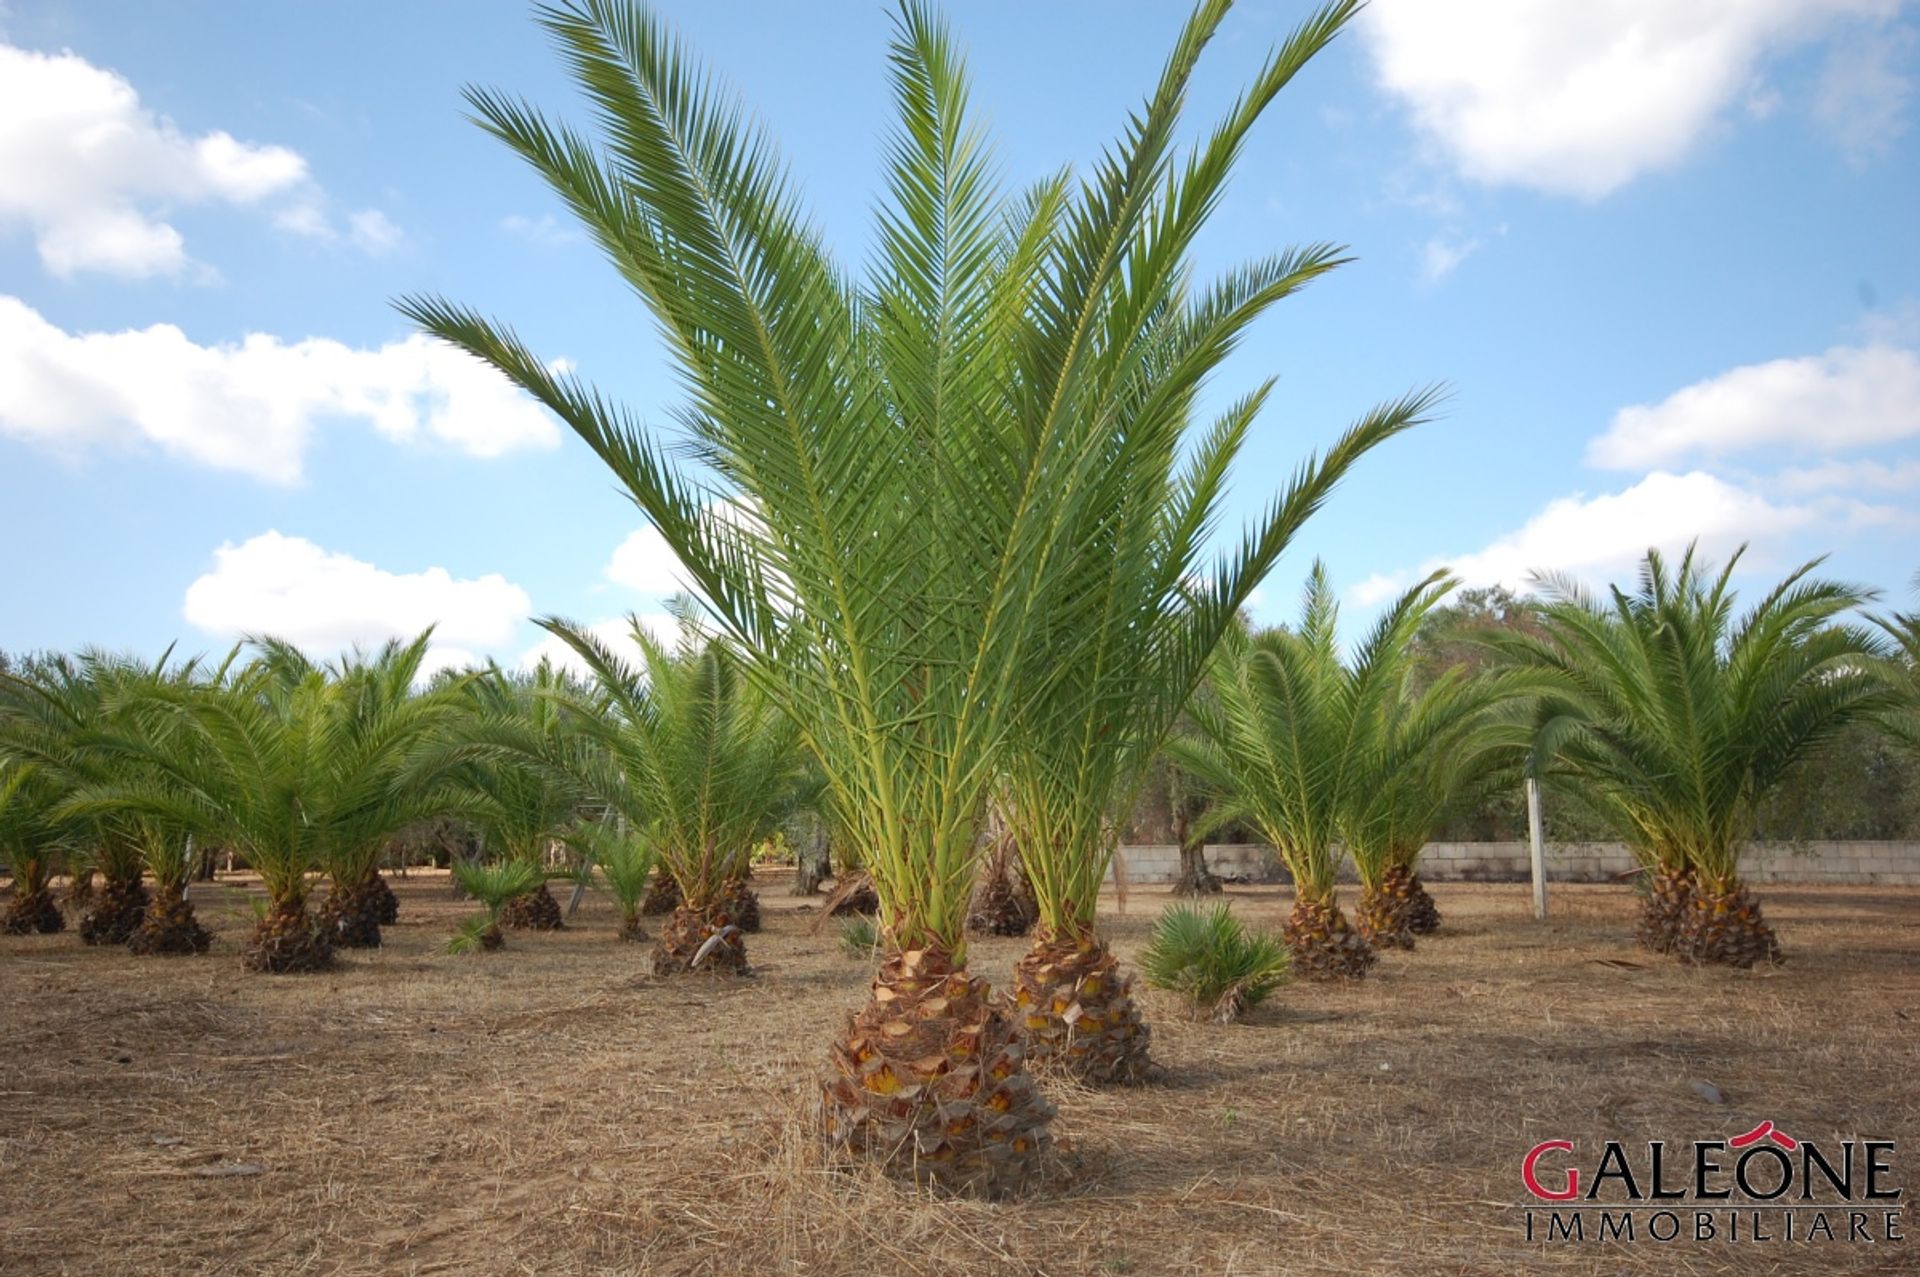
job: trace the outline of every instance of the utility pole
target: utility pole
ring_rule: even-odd
[[[1544,861],[1541,802],[1538,781],[1534,776],[1528,775],[1525,782],[1526,788],[1533,902],[1533,909],[1536,920],[1544,921],[1547,916],[1547,894]]]

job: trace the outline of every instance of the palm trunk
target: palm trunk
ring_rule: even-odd
[[[649,938],[643,926],[638,902],[622,905],[622,916],[619,939],[624,942],[644,942]]]
[[[1192,835],[1191,822],[1183,804],[1177,804],[1173,818],[1173,831],[1178,844],[1180,865],[1178,874],[1171,887],[1171,894],[1178,896],[1195,896],[1220,893],[1224,889],[1221,880],[1209,870],[1204,853],[1204,838]]]
[[[676,879],[663,866],[655,869],[650,886],[641,907],[641,912],[650,917],[673,912],[681,903],[681,893]]]
[[[1150,1033],[1132,996],[1132,977],[1120,975],[1118,960],[1090,926],[1076,935],[1040,936],[1015,967],[1013,1002],[1015,1020],[1024,1033],[1028,1059],[1035,1064],[1058,1065],[1080,1081],[1095,1084],[1133,1083],[1144,1080],[1149,1066]]]
[[[1415,904],[1412,875],[1404,866],[1390,865],[1383,871],[1376,885],[1363,885],[1360,903],[1355,915],[1355,930],[1376,949],[1388,948],[1413,949],[1415,945],[1412,917]]]
[[[66,920],[44,881],[35,883],[27,879],[16,879],[15,895],[0,931],[13,935],[57,933],[65,928]]]
[[[1675,940],[1674,950],[1686,963],[1728,965],[1745,969],[1760,963],[1775,964],[1784,960],[1773,929],[1762,919],[1758,900],[1732,872],[1722,877],[1697,876],[1694,882],[1690,903]]]
[[[1409,867],[1406,871],[1409,877],[1411,902],[1409,910],[1409,927],[1414,935],[1432,935],[1440,928],[1441,916],[1436,903],[1417,873]]]
[[[747,877],[742,877],[730,881],[722,892],[719,907],[725,914],[728,921],[739,927],[744,934],[758,934],[761,929],[761,917],[759,900]]]
[[[720,975],[743,975],[749,972],[744,932],[731,918],[723,904],[707,911],[681,904],[675,911],[655,943],[653,955],[654,974],[659,978],[692,972]]]
[[[1361,978],[1377,961],[1379,956],[1363,935],[1351,927],[1333,895],[1323,898],[1300,895],[1281,934],[1290,954],[1290,968],[1295,975],[1314,980]]]
[[[243,964],[247,970],[273,974],[314,972],[330,968],[333,963],[333,947],[330,935],[315,926],[302,898],[273,901],[267,914],[261,921],[243,957]]]
[[[92,906],[82,917],[79,928],[83,942],[90,945],[116,945],[126,943],[140,926],[149,904],[149,897],[137,870],[131,877],[108,877],[94,894]]]
[[[1673,952],[1690,912],[1694,889],[1692,871],[1686,866],[1661,863],[1655,866],[1648,896],[1645,900],[1637,933],[1640,944],[1656,953]]]
[[[345,948],[376,948],[382,946],[381,921],[386,902],[383,897],[392,895],[378,873],[374,871],[357,883],[344,888],[336,881],[318,916],[320,927],[327,932],[333,944]]]
[[[158,885],[141,923],[128,942],[131,951],[139,956],[205,954],[210,946],[213,937],[197,920],[192,903],[186,899],[184,885],[163,883]]]
[[[512,899],[502,908],[498,921],[503,926],[514,929],[526,929],[542,931],[556,931],[565,928],[560,906],[544,881],[537,889]]]
[[[818,892],[824,880],[832,876],[831,851],[823,821],[816,819],[809,822],[809,834],[795,851],[796,865],[795,875],[790,891],[791,895],[801,897],[812,896]]]
[[[834,1046],[821,1100],[824,1132],[831,1149],[873,1160],[893,1177],[957,1193],[993,1197],[1021,1188],[1034,1174],[1051,1142],[1049,1124],[1056,1110],[1033,1086],[1014,1026],[995,1008],[985,980],[971,976],[941,948],[891,951],[875,977],[870,1002],[850,1019],[842,1039]]]

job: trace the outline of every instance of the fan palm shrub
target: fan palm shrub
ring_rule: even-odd
[[[598,871],[599,879],[613,899],[621,919],[619,938],[626,943],[648,940],[641,918],[641,910],[650,882],[658,865],[658,855],[648,840],[599,824],[592,826],[575,843]]]
[[[716,973],[746,969],[743,887],[754,849],[793,809],[808,768],[797,728],[747,677],[732,646],[685,628],[679,645],[671,651],[634,620],[630,634],[641,660],[632,665],[591,634],[558,619],[540,623],[570,646],[591,674],[591,686],[566,701],[589,747],[582,787],[639,831],[677,887],[678,904],[655,944],[654,968],[660,976],[687,972],[704,949],[700,969]]]
[[[1185,996],[1196,1013],[1223,1023],[1235,1021],[1286,981],[1289,963],[1288,949],[1278,938],[1248,931],[1224,901],[1207,906],[1176,904],[1168,907],[1156,921],[1148,945],[1141,951],[1140,964],[1149,984]]]
[[[513,900],[524,898],[545,880],[541,866],[526,860],[505,860],[488,862],[457,860],[451,866],[453,878],[462,891],[483,903],[484,912],[462,925],[445,947],[449,954],[496,951],[505,945],[501,922],[502,910]]]
[[[1353,14],[1345,1],[1319,12],[1264,65],[1253,90],[1182,160],[1175,132],[1196,63],[1230,6],[1206,0],[1189,17],[1148,100],[1084,182],[1060,174],[1008,199],[968,107],[965,68],[944,28],[918,3],[902,6],[892,55],[897,121],[887,143],[888,194],[867,279],[856,282],[831,260],[764,131],[700,70],[650,8],[614,0],[574,0],[538,10],[595,113],[593,138],[499,92],[469,91],[476,118],[544,177],[654,314],[688,392],[670,445],[594,389],[538,360],[507,328],[438,298],[409,298],[401,308],[425,329],[490,363],[551,409],[598,453],[669,545],[715,620],[751,660],[754,679],[793,719],[824,770],[829,802],[881,898],[886,951],[870,1002],[841,1035],[823,1093],[828,1138],[914,1178],[991,1194],[1021,1181],[1046,1143],[1050,1108],[1029,1083],[1014,1033],[966,965],[964,923],[984,806],[1046,631],[1072,633],[1107,614],[1091,541],[1112,498],[1101,488],[1128,423],[1160,412],[1139,406],[1143,347],[1172,351],[1152,398],[1179,406],[1290,270],[1269,262],[1197,306],[1184,295],[1188,253],[1248,129],[1296,68]]]
[[[1495,632],[1486,640],[1534,682],[1531,767],[1541,774],[1550,768],[1572,783],[1617,830],[1653,876],[1640,934],[1644,943],[1692,962],[1747,966],[1780,958],[1778,941],[1737,871],[1756,803],[1796,761],[1850,722],[1883,708],[1889,698],[1875,663],[1884,652],[1869,628],[1838,619],[1873,597],[1866,589],[1813,577],[1820,559],[1800,566],[1737,618],[1731,579],[1743,550],[1716,573],[1690,546],[1677,565],[1650,549],[1631,591],[1614,586],[1603,599],[1562,576],[1545,577],[1537,614],[1545,633]]]
[[[1376,963],[1377,953],[1340,910],[1335,886],[1344,828],[1375,780],[1415,740],[1394,741],[1387,729],[1411,665],[1411,639],[1421,620],[1451,588],[1451,580],[1437,572],[1402,595],[1381,616],[1349,661],[1343,661],[1338,636],[1339,607],[1323,566],[1317,562],[1309,576],[1299,626],[1231,636],[1215,664],[1205,697],[1196,698],[1188,709],[1196,731],[1170,744],[1177,762],[1223,795],[1208,817],[1214,824],[1237,818],[1256,826],[1269,841],[1293,877],[1295,904],[1283,932],[1296,973],[1309,978],[1360,977]]]
[[[13,879],[14,895],[4,919],[0,919],[0,931],[14,935],[55,933],[65,928],[65,919],[51,894],[50,881],[60,863],[63,841],[70,833],[53,814],[60,795],[35,763],[15,756],[0,755],[0,855]]]

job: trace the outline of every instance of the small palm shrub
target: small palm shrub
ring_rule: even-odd
[[[624,941],[642,941],[648,938],[641,923],[641,912],[658,859],[654,846],[646,839],[608,834],[593,839],[591,853],[605,888],[613,898],[621,917],[620,939]]]
[[[879,943],[879,934],[877,922],[872,916],[856,915],[846,919],[842,924],[839,941],[842,951],[850,957],[864,959],[873,956]]]
[[[1202,908],[1182,904],[1169,907],[1156,922],[1149,945],[1141,954],[1140,965],[1149,984],[1188,997],[1196,1015],[1207,1015],[1221,1023],[1231,1022],[1260,1002],[1285,981],[1289,962],[1287,950],[1276,937],[1247,930],[1224,903]]]
[[[517,859],[490,863],[456,861],[452,867],[453,876],[461,889],[481,902],[487,911],[468,920],[446,944],[446,953],[455,954],[496,950],[504,945],[504,936],[500,924],[500,912],[509,901],[524,896],[545,884],[545,874],[539,866],[526,860]]]

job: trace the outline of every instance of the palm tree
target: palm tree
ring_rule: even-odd
[[[1438,929],[1439,911],[1416,873],[1419,853],[1450,813],[1508,777],[1524,744],[1496,715],[1517,691],[1510,680],[1497,675],[1470,676],[1462,667],[1450,668],[1422,686],[1414,677],[1410,658],[1404,691],[1386,704],[1376,747],[1359,758],[1360,779],[1347,789],[1351,804],[1340,820],[1341,833],[1362,885],[1361,901],[1355,913],[1355,928],[1374,948],[1414,948],[1414,937]]]
[[[14,896],[0,929],[7,934],[54,933],[64,929],[65,919],[52,898],[49,882],[60,860],[64,840],[70,834],[53,815],[59,792],[33,762],[14,756],[0,755],[0,856],[14,879]]]
[[[648,938],[641,920],[641,907],[658,862],[656,850],[646,839],[601,823],[588,826],[577,836],[575,845],[595,868],[619,911],[621,919],[619,939],[624,942],[640,942]]]
[[[457,860],[450,866],[454,880],[463,891],[481,901],[485,911],[461,927],[445,946],[450,955],[474,951],[493,952],[504,946],[505,936],[501,926],[501,912],[510,901],[523,898],[545,879],[540,867],[523,859],[488,862]]]
[[[1376,623],[1349,663],[1342,662],[1337,632],[1339,609],[1323,566],[1317,562],[1309,576],[1300,625],[1230,638],[1215,665],[1206,698],[1196,698],[1189,710],[1197,731],[1171,745],[1176,760],[1223,795],[1210,820],[1242,819],[1256,826],[1274,847],[1293,877],[1296,902],[1283,932],[1296,973],[1314,979],[1362,976],[1378,960],[1373,946],[1348,923],[1337,902],[1338,841],[1348,834],[1380,774],[1391,774],[1430,740],[1429,730],[1389,733],[1412,664],[1411,642],[1421,620],[1453,586],[1451,579],[1437,572],[1402,595]]]
[[[640,665],[631,665],[590,634],[557,619],[539,623],[568,644],[592,674],[593,687],[562,697],[591,751],[583,756],[582,788],[637,830],[678,887],[679,903],[654,946],[654,970],[659,976],[688,972],[698,956],[703,972],[739,972],[747,968],[739,891],[754,848],[794,808],[807,768],[797,729],[747,678],[734,651],[722,641],[704,641],[689,627],[671,652],[634,620],[630,638],[640,652]]]
[[[1893,694],[1893,702],[1882,718],[1884,729],[1920,753],[1920,612],[1896,612],[1872,620],[1886,633],[1891,649],[1888,659],[1877,665]],[[1913,589],[1920,592],[1920,573],[1916,573],[1910,585]]]
[[[892,57],[899,120],[888,146],[888,193],[869,279],[856,284],[828,256],[771,144],[647,8],[614,0],[571,0],[538,10],[595,110],[596,140],[498,92],[469,91],[476,117],[548,181],[655,315],[688,391],[680,439],[667,444],[578,378],[551,370],[507,329],[440,299],[409,298],[401,309],[424,328],[493,365],[555,412],[599,454],[678,557],[690,583],[823,766],[830,805],[881,896],[886,952],[869,1002],[836,1045],[822,1103],[829,1138],[915,1178],[991,1194],[1023,1180],[1046,1141],[1051,1109],[1030,1084],[1015,1035],[966,966],[964,923],[985,802],[1046,631],[1091,624],[1104,612],[1087,542],[1112,500],[1102,487],[1123,423],[1177,410],[1291,268],[1261,264],[1207,310],[1186,303],[1187,255],[1248,129],[1296,68],[1353,14],[1350,0],[1322,9],[1264,66],[1256,85],[1182,163],[1174,139],[1195,63],[1230,6],[1206,0],[1191,15],[1148,101],[1084,183],[1060,174],[1009,200],[968,110],[965,69],[945,31],[919,3],[902,7]],[[1139,409],[1142,346],[1172,350],[1151,407]]]
[[[1547,598],[1537,607],[1544,634],[1497,633],[1488,640],[1534,683],[1532,768],[1552,769],[1574,783],[1638,854],[1655,877],[1641,936],[1650,946],[1694,962],[1745,965],[1779,959],[1777,940],[1736,871],[1755,805],[1792,765],[1848,723],[1885,705],[1888,696],[1872,663],[1883,653],[1869,629],[1836,619],[1873,597],[1866,589],[1811,577],[1820,559],[1796,569],[1736,621],[1731,580],[1740,552],[1717,574],[1689,548],[1676,569],[1658,551],[1648,551],[1632,593],[1614,586],[1604,600],[1560,576],[1543,578]]]

